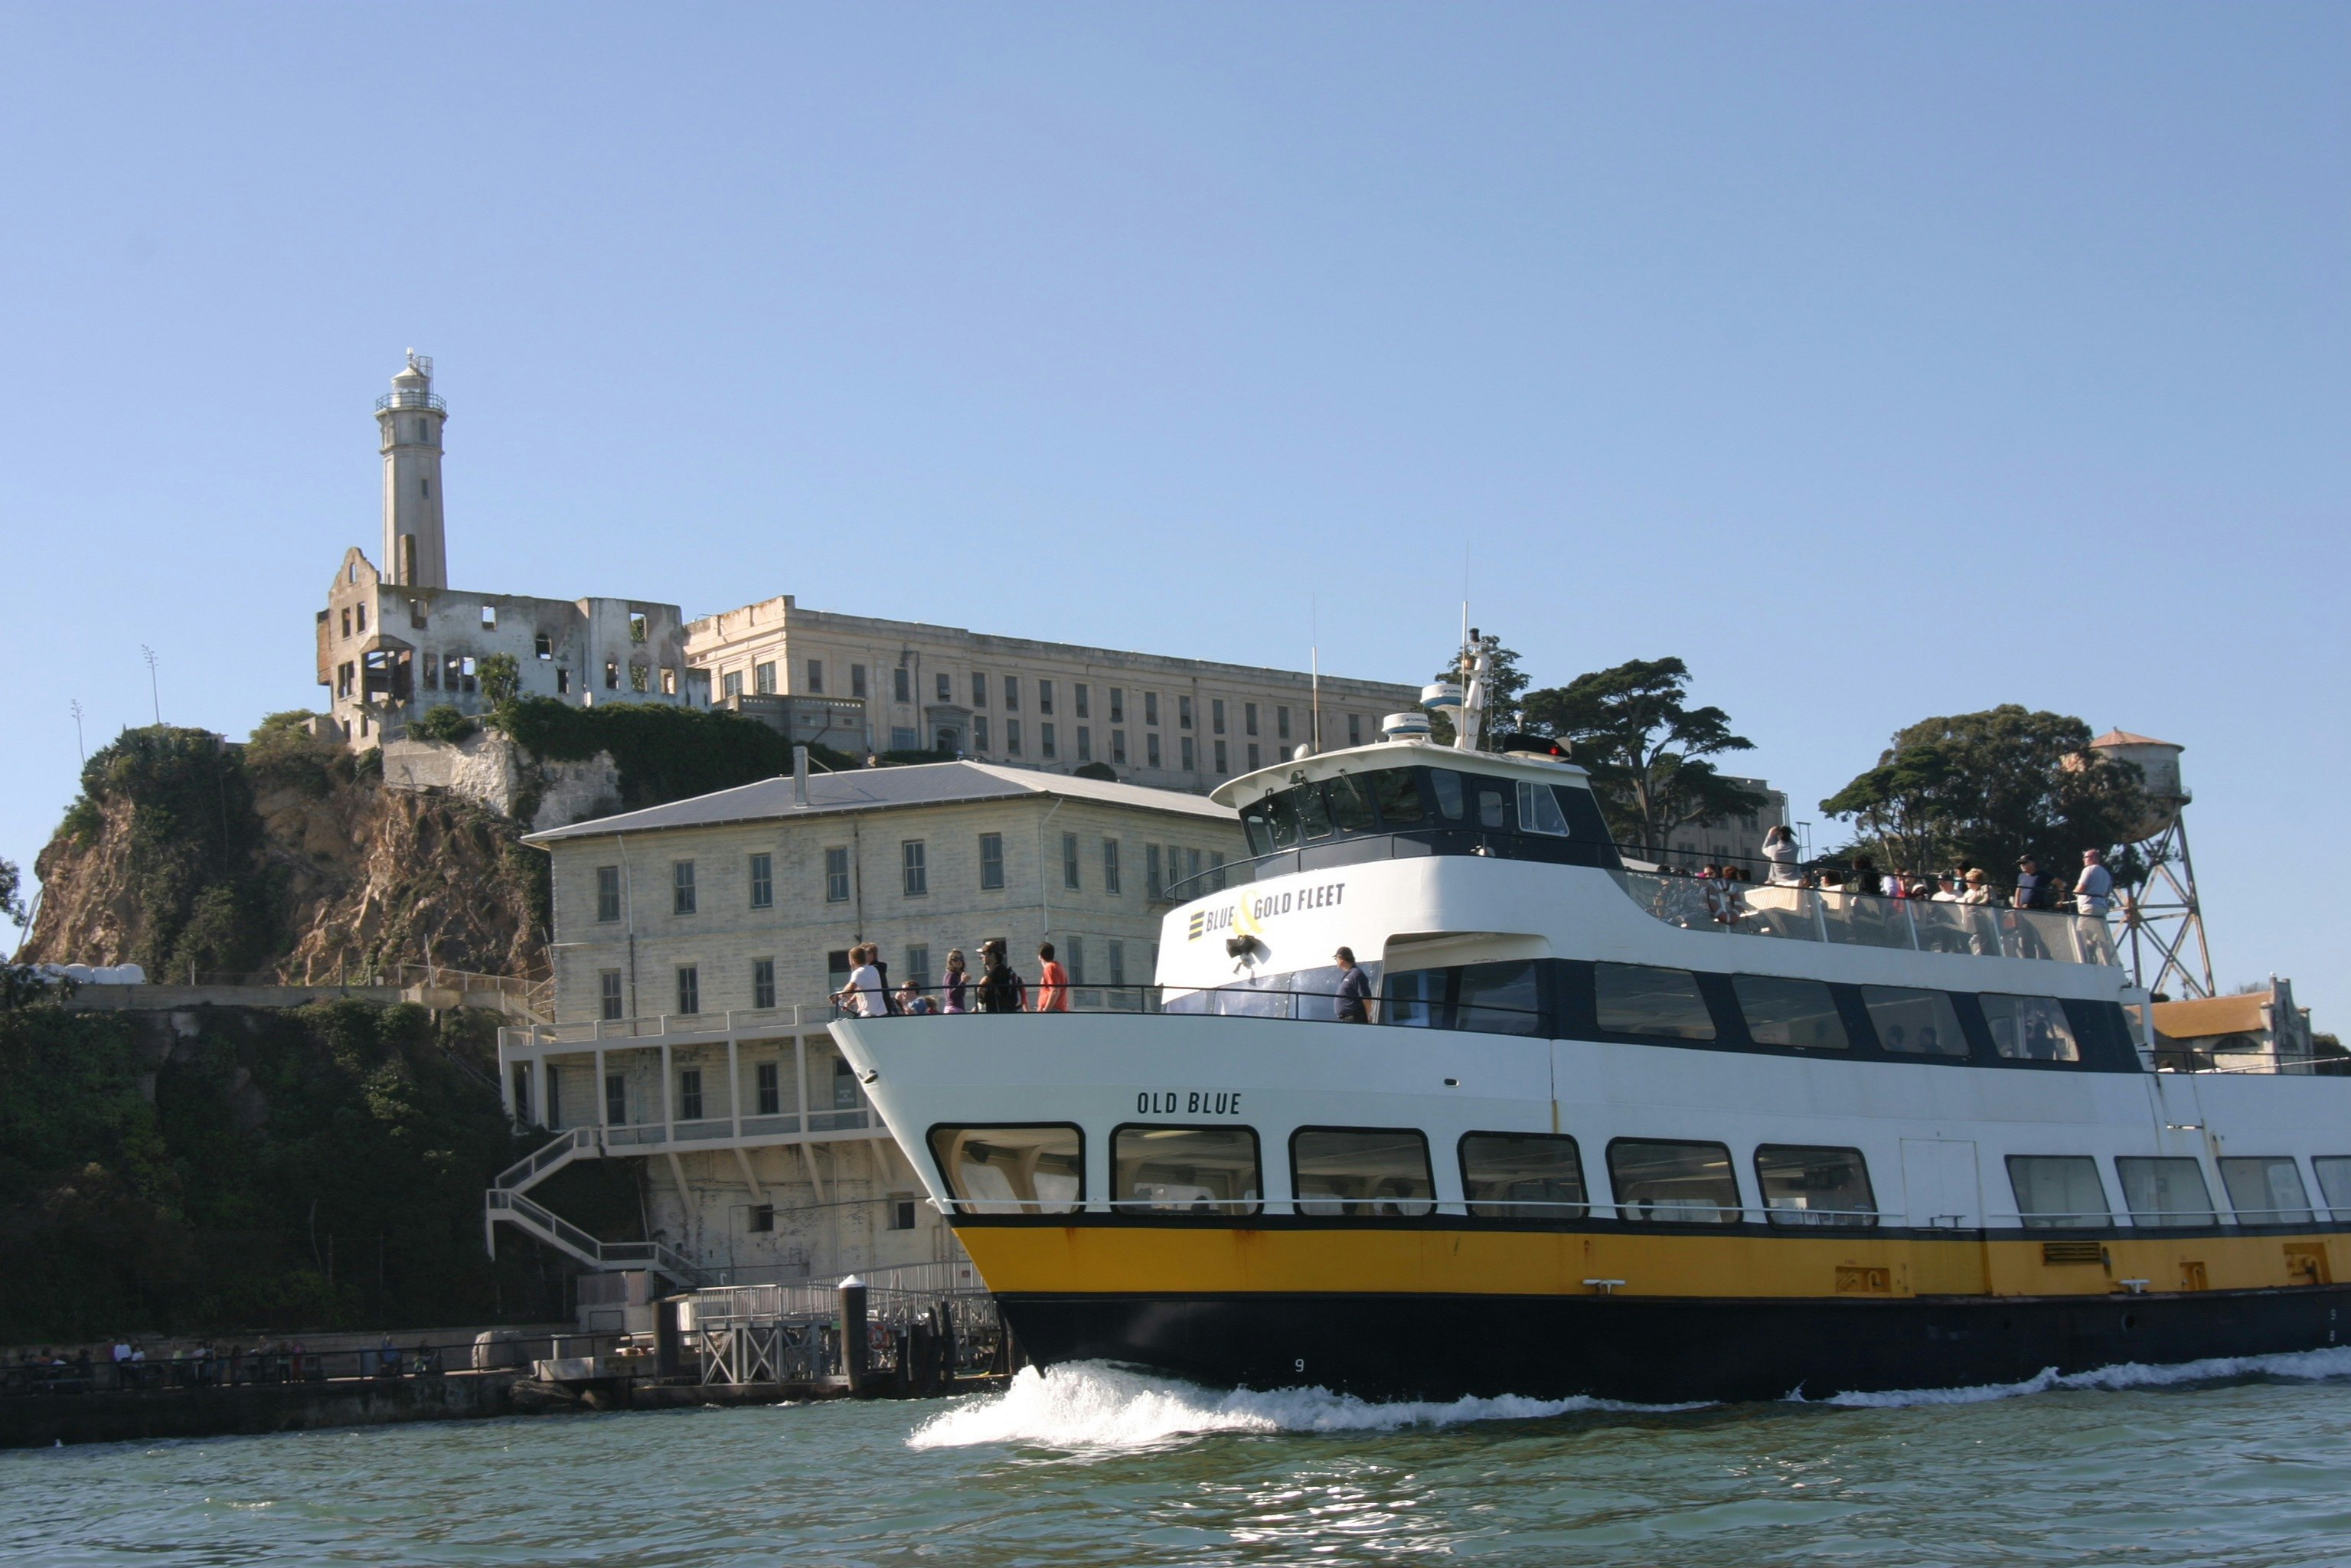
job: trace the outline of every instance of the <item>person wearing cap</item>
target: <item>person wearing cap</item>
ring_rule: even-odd
[[[2019,858],[2016,881],[2011,901],[2014,908],[2028,909],[2038,907],[2037,900],[2042,896],[2042,880],[2035,857],[2028,854]]]
[[[1340,970],[1335,1013],[1336,1021],[1350,1023],[1365,1023],[1369,1021],[1368,1008],[1371,993],[1368,977],[1357,964],[1351,947],[1341,946],[1332,956]]]
[[[1001,940],[991,938],[980,944],[982,976],[976,989],[978,1010],[989,1013],[1023,1011],[1025,985],[1006,961],[1006,949]]]

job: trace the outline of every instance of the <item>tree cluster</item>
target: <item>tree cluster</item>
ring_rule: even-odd
[[[2053,875],[2076,863],[2085,848],[2105,850],[2118,882],[2129,883],[2139,871],[2126,852],[2147,810],[2137,768],[2090,749],[2090,727],[2077,717],[2006,705],[1985,711],[1925,719],[1898,731],[1877,762],[1822,804],[1822,810],[1852,825],[1855,834],[1841,853],[1872,853],[1880,865],[1921,872],[1963,862],[1984,866],[2000,881],[2028,853]],[[1479,640],[1491,674],[1485,746],[1498,750],[1517,734],[1562,739],[1586,772],[1617,841],[1655,856],[1680,827],[1708,825],[1760,810],[1768,797],[1720,771],[1719,758],[1753,748],[1721,707],[1689,701],[1690,673],[1680,658],[1637,659],[1577,676],[1562,685],[1533,688],[1514,651],[1489,633]],[[1437,672],[1437,680],[1458,680],[1457,667]],[[1438,724],[1438,739],[1450,740],[1450,727]]]
[[[2022,856],[2032,856],[2045,873],[2063,874],[2091,847],[2112,852],[2137,838],[2147,808],[2138,768],[2090,749],[2091,728],[2078,717],[2006,705],[1985,711],[1925,719],[1896,732],[1876,763],[1820,805],[1825,813],[1852,823],[1856,836],[1847,851],[1874,852],[1885,865],[1922,872],[1965,862],[1986,868],[1996,880],[2005,880]],[[2126,861],[2111,864],[2118,882],[2133,882],[2137,867]]]

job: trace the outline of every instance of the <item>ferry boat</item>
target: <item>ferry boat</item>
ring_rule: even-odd
[[[1373,1397],[1584,1395],[1631,1401],[1725,1400],[2006,1383],[2120,1363],[2172,1363],[2331,1347],[2350,1324],[2351,1081],[2308,1071],[2158,1071],[2146,1008],[2102,918],[1761,885],[1712,886],[1621,855],[1582,768],[1557,753],[1475,750],[1484,671],[1431,693],[1458,722],[1454,744],[1433,742],[1423,715],[1393,716],[1376,743],[1290,758],[1217,789],[1246,827],[1255,858],[1206,876],[1165,919],[1153,1006],[1130,1012],[841,1019],[832,1032],[1037,1364],[1101,1358],[1228,1386],[1319,1385]],[[1348,947],[1372,984],[1366,1022],[1342,1021],[1335,953]]]

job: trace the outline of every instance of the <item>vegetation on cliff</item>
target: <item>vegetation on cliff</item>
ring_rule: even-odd
[[[662,804],[787,774],[792,768],[792,742],[766,723],[723,709],[705,711],[648,704],[616,704],[583,709],[547,696],[511,698],[495,707],[489,721],[535,757],[548,760],[584,760],[601,753],[611,756],[619,770],[621,804],[629,810]],[[862,760],[823,747],[810,746],[811,758],[819,766],[837,770],[856,767]]]
[[[311,737],[303,714],[272,715],[240,746],[203,731],[158,727],[128,730],[89,759],[80,795],[37,862],[44,891],[26,958],[44,962],[140,963],[158,981],[203,975],[271,975],[291,981],[351,977],[423,961],[482,972],[529,975],[541,969],[548,924],[546,857],[520,844],[520,826],[466,800],[384,790],[371,758]]]
[[[561,1315],[562,1276],[537,1249],[518,1242],[492,1262],[482,1245],[481,1192],[528,1144],[510,1132],[489,1071],[495,1016],[339,1001],[288,1011],[206,1008],[174,1016],[77,1012],[43,1005],[0,1011],[0,1343],[80,1339],[101,1334],[425,1326]],[[539,1193],[608,1238],[636,1233],[636,1196],[626,1170],[582,1167]]]

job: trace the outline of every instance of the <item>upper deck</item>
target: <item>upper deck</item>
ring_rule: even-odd
[[[2116,967],[2119,960],[2105,920],[2066,913],[1861,894],[1784,885],[1699,879],[1629,866],[1612,840],[1583,768],[1540,757],[1473,753],[1406,740],[1320,755],[1246,775],[1218,789],[1212,799],[1238,808],[1252,855],[1176,883],[1168,891],[1182,905],[1169,920],[1165,953],[1179,932],[1189,938],[1192,904],[1207,904],[1233,886],[1384,862],[1457,856],[1605,870],[1634,909],[1677,929],[1844,947]]]

